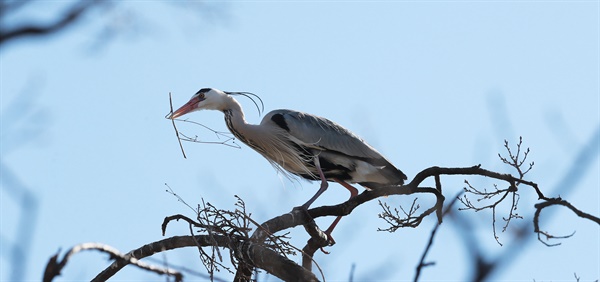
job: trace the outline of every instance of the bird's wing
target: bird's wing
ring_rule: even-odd
[[[266,115],[261,123],[273,123],[287,131],[294,140],[296,142],[303,146],[323,150],[336,151],[352,157],[365,158],[373,158],[378,159],[383,158],[381,154],[359,137],[347,129],[336,123],[325,118],[301,112],[290,110],[275,110]]]

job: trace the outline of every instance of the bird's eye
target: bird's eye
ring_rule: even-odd
[[[197,98],[201,100],[204,100],[205,98],[205,93],[200,91],[196,93],[195,93],[192,98]]]
[[[211,88],[204,88],[200,89],[197,93],[196,91],[195,97],[199,97],[198,98],[203,100],[204,98],[205,100],[205,93],[211,90],[209,89]]]

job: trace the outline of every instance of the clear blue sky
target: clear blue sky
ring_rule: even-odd
[[[497,159],[505,138],[514,144],[522,135],[536,165],[528,177],[550,196],[561,195],[583,210],[598,216],[600,212],[598,149],[575,182],[559,185],[583,148],[599,130],[599,5],[597,1],[486,1],[274,2],[270,1],[188,2],[172,5],[154,1],[128,1],[86,14],[85,23],[49,39],[21,41],[0,49],[2,138],[1,243],[0,281],[12,277],[7,249],[20,240],[29,240],[25,280],[39,280],[48,257],[81,242],[103,242],[125,252],[161,238],[160,225],[164,217],[177,213],[194,214],[165,191],[165,182],[193,207],[202,199],[222,208],[233,208],[236,194],[246,201],[247,208],[260,223],[305,202],[318,188],[318,183],[290,182],[278,174],[261,156],[242,144],[241,150],[218,145],[184,143],[188,159],[182,157],[170,122],[163,118],[169,109],[168,95],[171,91],[176,108],[203,86],[232,91],[249,91],[262,96],[266,110],[289,108],[324,116],[341,124],[363,137],[411,178],[419,171],[433,165],[453,167],[480,164],[489,169],[512,173]],[[329,281],[347,280],[352,264],[356,265],[355,279],[410,280],[435,220],[432,216],[420,228],[400,230],[393,234],[375,231],[387,225],[376,215],[381,211],[375,201],[357,208],[350,217],[343,219],[334,234],[337,242],[329,255],[316,255]],[[549,212],[542,229],[558,235],[577,233],[558,247],[548,248],[537,242],[530,243],[494,280],[574,281],[573,272],[584,280],[600,279],[600,227],[573,215],[569,210],[557,208]],[[467,280],[470,262],[451,219],[442,225],[428,259],[437,263],[422,274],[425,280]],[[510,228],[499,236],[504,248],[495,243],[491,230],[491,212],[461,212],[474,222],[478,242],[491,259],[506,250],[514,238]],[[88,280],[106,266],[106,255],[87,253],[75,256],[62,275],[60,281]],[[15,191],[17,184],[31,191],[38,206],[25,209],[36,218],[30,226],[20,224],[24,214]],[[194,249],[166,253],[168,263],[203,270]],[[34,16],[45,17],[62,3],[47,1],[4,21],[9,25]],[[535,194],[524,186],[518,212],[526,218],[514,224],[531,224]],[[189,118],[218,130],[227,130],[220,112],[197,112]],[[314,204],[331,205],[346,199],[347,191],[335,184]],[[130,267],[117,276],[120,280],[165,280]],[[462,189],[464,177],[443,177],[447,199]],[[198,127],[181,127],[189,134],[213,141],[213,134]],[[261,121],[250,101],[241,99],[249,122]],[[182,223],[173,223],[166,236],[187,234],[187,227]],[[301,248],[307,239],[301,227],[292,233],[294,243]],[[390,197],[383,200],[392,205],[411,203],[412,198]],[[469,178],[472,183],[491,189],[494,181]],[[326,227],[332,219],[320,219],[317,223]],[[17,229],[26,226],[26,239]],[[187,281],[204,280],[189,274]],[[421,198],[423,209],[429,201]]]

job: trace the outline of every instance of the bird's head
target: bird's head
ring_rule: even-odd
[[[202,88],[192,96],[190,100],[185,104],[168,116],[166,117],[169,119],[174,119],[181,116],[191,112],[205,109],[210,110],[223,110],[227,103],[228,96],[226,92],[217,89],[209,88]]]
[[[241,95],[247,97],[252,100],[259,112],[259,115],[265,109],[262,100],[255,94],[247,92],[227,92],[212,88],[202,88],[192,96],[188,102],[172,113],[166,116],[167,119],[174,119],[191,112],[205,109],[210,110],[215,110],[224,111],[233,107],[237,107],[240,112],[241,110],[238,102],[231,97],[234,95]],[[256,100],[253,99],[254,96],[260,103],[260,107]]]

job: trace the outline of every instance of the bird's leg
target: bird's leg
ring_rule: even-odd
[[[318,156],[314,156],[314,163],[317,170],[319,174],[321,180],[321,184],[320,188],[315,195],[304,204],[301,207],[306,210],[310,207],[310,206],[328,187],[328,183],[321,168],[319,158]]]
[[[328,187],[328,183],[321,168],[319,158],[318,156],[314,156],[314,163],[317,170],[319,174],[321,181],[321,187],[314,196],[301,206],[303,209],[307,210],[310,206]],[[331,244],[335,244],[335,241],[331,235],[332,232],[340,220],[341,220],[342,216],[338,216],[328,228],[324,233],[327,236],[328,240]],[[352,186],[345,182],[336,178],[334,180],[344,187],[349,190],[350,194],[350,199],[358,195],[358,190]],[[321,249],[324,253],[328,254],[322,247]]]
[[[300,207],[305,210],[307,210],[314,201],[324,192],[325,192],[328,187],[328,183],[321,168],[319,158],[317,154],[315,157],[314,155],[314,163],[317,170],[319,174],[319,176],[321,180],[321,184],[320,188],[315,195],[304,204]],[[336,243],[335,242],[328,232],[324,232],[327,237],[328,242],[332,243]],[[320,249],[325,253],[327,253],[327,252],[323,250],[323,248]],[[339,222],[339,219],[335,219],[338,220]]]
[[[350,194],[351,194],[349,199],[351,199],[356,196],[358,195],[358,191],[356,188],[345,182],[336,178],[335,181],[344,187],[349,190]],[[334,229],[339,222],[342,217],[343,216],[338,216],[328,228],[324,233],[325,233],[332,242],[332,243],[336,243],[331,235],[331,234]]]

